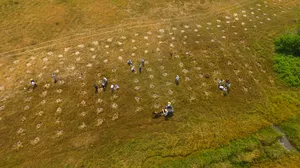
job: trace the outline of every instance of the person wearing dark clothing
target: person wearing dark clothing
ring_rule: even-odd
[[[132,61],[130,60],[128,60],[127,63],[129,65],[133,65]]]
[[[172,116],[174,111],[172,105],[171,107],[171,102],[168,102],[168,105],[164,108],[163,113],[165,117],[165,120],[168,120],[168,117]]]
[[[98,93],[98,86],[95,84],[93,85],[95,89],[95,93]]]
[[[144,67],[144,63],[145,61],[143,57],[141,62],[143,67]]]
[[[226,83],[225,84],[227,88],[227,92],[229,93],[231,84],[229,80],[227,79],[226,78]]]
[[[179,76],[178,74],[175,78],[175,81],[176,85],[179,85]]]
[[[52,72],[53,82],[56,83],[57,83],[57,78],[55,74],[53,73]]]
[[[141,75],[142,69],[142,64],[139,64],[139,72]]]

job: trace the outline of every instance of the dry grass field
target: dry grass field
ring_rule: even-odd
[[[256,0],[250,1],[234,0],[186,0],[161,1],[153,0],[130,1],[110,0],[51,0],[47,1],[35,0],[20,1],[16,0],[1,0],[0,23],[1,28],[0,41],[0,108],[0,167],[252,167],[299,167],[299,152],[295,150],[288,151],[276,140],[284,135],[272,129],[272,125],[280,125],[284,122],[285,129],[292,125],[299,130],[291,141],[294,146],[299,146],[299,136],[300,95],[299,88],[289,88],[277,79],[272,67],[272,60],[274,53],[273,41],[276,36],[287,31],[296,26],[295,20],[300,18],[300,0]],[[159,110],[170,101],[176,112],[169,120],[165,121],[163,117],[152,119],[151,113]],[[94,92],[93,84],[101,85],[103,77],[108,78],[108,85],[117,84],[121,87],[112,94],[109,88],[105,91]],[[218,79],[229,79],[232,85],[229,95],[224,97],[217,87]],[[146,60],[141,74],[131,72],[126,60],[132,60],[137,70],[142,57]],[[35,89],[28,89],[30,79],[34,79],[39,86]],[[174,81],[176,75],[180,75],[180,83],[177,87]],[[58,83],[53,83],[51,73],[56,73]]]

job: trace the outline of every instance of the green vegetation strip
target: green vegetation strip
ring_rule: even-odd
[[[287,55],[277,54],[274,60],[274,68],[280,78],[289,85],[292,86],[300,86],[300,57],[295,57],[291,55]]]
[[[280,126],[280,127],[285,133],[291,142],[299,152],[300,150],[300,124],[299,126],[300,121],[300,117],[299,113],[296,117],[291,119],[287,121],[282,123]]]
[[[156,156],[148,159],[144,164],[145,168],[151,165],[157,165],[157,167],[195,167],[216,166],[220,165],[233,166],[238,166],[247,167],[254,163],[258,163],[268,161],[279,159],[280,157],[285,156],[288,152],[281,146],[277,140],[282,135],[274,130],[270,127],[259,130],[257,133],[251,135],[247,138],[235,140],[217,149],[209,149],[197,152],[190,155],[186,157],[181,159],[164,156]],[[160,163],[156,163],[159,159]],[[293,156],[293,151],[292,154],[288,154]]]
[[[278,74],[279,78],[283,80],[287,85],[291,86],[296,87],[300,86],[300,35],[299,35],[295,33],[293,34],[287,34],[283,35],[275,40],[275,47],[277,54],[274,59],[274,69]]]

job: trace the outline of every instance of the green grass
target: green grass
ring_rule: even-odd
[[[254,167],[260,168],[263,167],[267,168],[278,167],[294,167],[296,168],[300,166],[299,162],[300,158],[300,157],[299,153],[290,153],[292,154],[288,154],[278,159],[270,161],[263,162],[257,163],[251,166]]]
[[[225,164],[230,166],[239,167],[237,166],[246,167],[250,167],[251,164],[273,160],[279,159],[281,156],[285,155],[286,151],[277,141],[277,140],[281,135],[273,130],[272,128],[266,128],[260,130],[256,133],[249,136],[250,137],[234,140],[227,145],[223,145],[220,148],[204,150],[199,152],[196,152],[186,157],[182,158],[174,158],[166,156],[158,156],[150,158],[145,162],[144,167],[151,167],[151,165],[157,165],[157,167],[182,167],[180,168],[189,167],[211,167],[215,166],[219,164]],[[158,163],[155,161],[161,161]]]
[[[287,56],[285,55],[277,54],[274,59],[274,70],[278,73],[278,77],[282,80],[288,85],[291,86],[296,87],[300,86],[300,58],[292,56],[292,55]]]
[[[300,148],[300,124],[299,126],[300,120],[300,116],[299,114],[293,118],[290,119],[284,122],[280,125],[280,127],[285,133],[291,142],[299,152]]]
[[[298,94],[294,94],[289,92],[278,93],[272,92],[270,90],[270,95],[274,95],[269,97],[268,101],[263,104],[261,104],[257,105],[254,111],[261,113],[267,118],[264,118],[274,124],[278,124],[284,121],[293,116],[295,116],[298,114],[298,110],[300,105],[300,100],[299,102]]]

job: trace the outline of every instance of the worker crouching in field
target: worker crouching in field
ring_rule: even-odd
[[[153,114],[152,112],[153,118],[158,118],[163,115],[165,116],[165,120],[169,120],[167,119],[172,116],[174,111],[171,105],[171,102],[168,102],[168,105],[160,111],[158,112],[153,112]]]
[[[227,78],[225,83],[224,80],[220,79],[218,83],[218,87],[222,92],[223,90],[223,95],[226,96],[228,95],[230,88],[231,85],[228,79]]]
[[[135,72],[135,68],[132,64],[131,68],[131,72],[134,73]]]
[[[36,83],[32,78],[30,82],[31,86],[28,88],[32,87],[34,90],[37,86],[37,84]]]
[[[171,105],[171,102],[168,102],[168,104],[165,108],[163,113],[165,117],[165,120],[169,120],[167,119],[173,115],[173,109]]]

